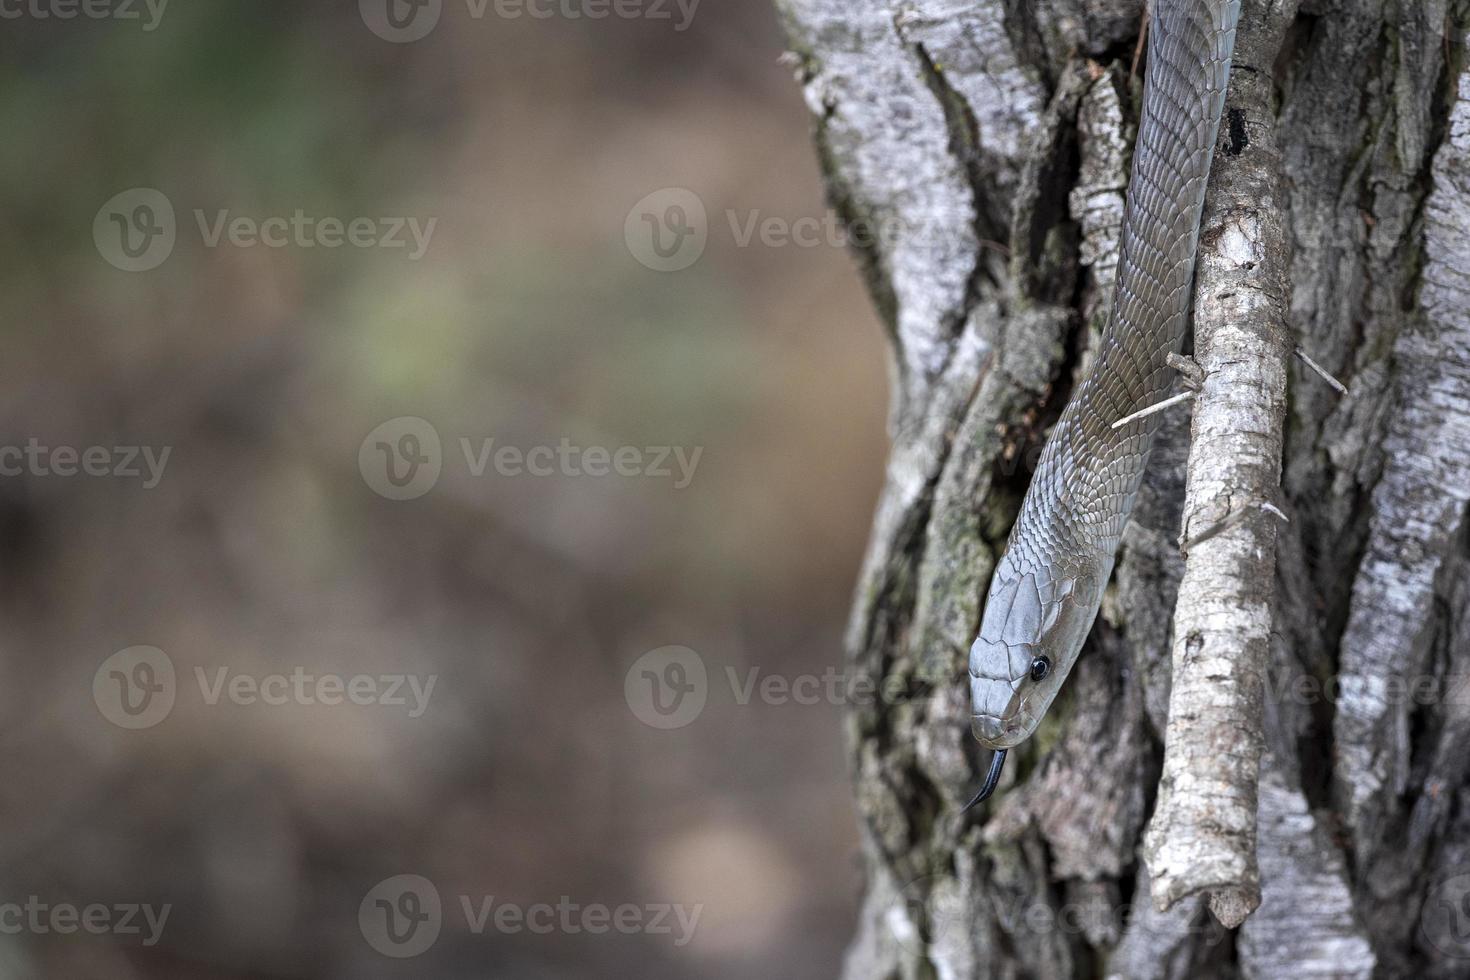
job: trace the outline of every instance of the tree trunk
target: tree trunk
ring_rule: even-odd
[[[855,707],[847,720],[863,836],[867,891],[846,971],[849,977],[1463,976],[1470,972],[1470,289],[1470,76],[1466,69],[1467,10],[1459,0],[1301,0],[1247,2],[1241,28],[1282,14],[1286,31],[1266,49],[1238,49],[1205,222],[1195,310],[1230,309],[1232,275],[1248,279],[1258,253],[1278,268],[1286,339],[1348,388],[1343,395],[1299,358],[1290,361],[1282,454],[1274,584],[1262,601],[1272,621],[1249,736],[1261,756],[1252,849],[1261,902],[1237,929],[1221,926],[1198,888],[1160,912],[1156,884],[1142,845],[1160,795],[1172,676],[1190,408],[1169,409],[1100,617],[1066,689],[1036,737],[1012,751],[1006,781],[985,808],[959,813],[986,760],[969,733],[966,661],[988,582],[1044,440],[1088,361],[1110,301],[1141,77],[1142,0],[778,0],[795,53],[834,207],[848,225],[894,349],[892,451],[847,639],[852,673],[885,695]],[[1253,184],[1220,172],[1244,159],[1267,179]],[[1213,235],[1210,216],[1229,204],[1240,220]],[[1279,195],[1227,199],[1233,187],[1280,188]]]

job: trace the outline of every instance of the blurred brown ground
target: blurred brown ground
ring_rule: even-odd
[[[0,20],[0,324],[0,445],[172,447],[162,482],[30,474],[0,478],[0,700],[0,902],[172,903],[159,944],[119,935],[0,933],[0,977],[780,977],[833,977],[850,930],[860,880],[838,705],[738,704],[724,671],[796,678],[841,666],[840,635],[885,455],[883,337],[848,254],[838,247],[739,247],[724,215],[822,216],[821,182],[774,13],[759,0],[703,0],[686,32],[667,21],[473,18],[454,0],[424,40],[390,45],[366,30],[355,3],[175,2],[151,32],[117,20]],[[358,904],[378,880],[406,872],[433,879],[440,893],[534,902],[702,904],[694,940],[679,948],[668,935],[472,934],[451,914],[432,949],[405,961],[378,955],[359,932]],[[433,244],[421,262],[385,250],[203,247],[192,209],[248,214],[437,215]],[[502,443],[704,447],[690,487],[655,479],[473,476],[452,463],[460,436]],[[204,704],[192,675],[222,667],[255,675],[287,671],[438,674],[430,708],[417,720],[386,706]],[[379,422],[405,414],[428,418],[445,440],[445,475],[428,496],[398,503],[375,496],[357,470],[358,445]],[[91,697],[94,672],[113,652],[141,643],[165,650],[179,671],[178,704],[156,727],[127,732],[106,721]],[[119,190],[161,189],[179,210],[179,244],[159,269],[128,274],[102,260],[90,234],[99,207]],[[624,673],[643,652],[673,643],[697,650],[710,671],[708,706],[690,726],[662,732],[640,722],[623,698]],[[633,203],[665,186],[695,190],[710,211],[709,248],[690,269],[657,274],[633,259],[622,230]]]

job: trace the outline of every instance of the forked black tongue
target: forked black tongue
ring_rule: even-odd
[[[999,781],[1008,750],[1001,749],[994,752],[988,773],[977,795],[962,809],[962,813],[967,812],[972,808],[990,797],[993,793]]]

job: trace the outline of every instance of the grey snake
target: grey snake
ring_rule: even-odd
[[[1166,359],[1180,350],[1186,332],[1203,202],[1228,81],[1241,0],[1152,0],[1142,112],[1127,191],[1116,284],[1110,313],[1090,375],[1078,386],[1048,438],[1004,552],[993,573],[979,633],[970,650],[971,726],[976,739],[995,752],[982,788],[966,810],[994,792],[1007,751],[1033,734],[1075,663],[1093,623],[1144,474],[1159,417],[1142,417],[1114,430],[1113,425],[1164,398],[1175,374]]]

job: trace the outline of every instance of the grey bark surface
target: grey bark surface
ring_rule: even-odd
[[[779,0],[836,211],[877,236],[858,257],[894,348],[892,450],[848,634],[849,669],[890,695],[855,707],[848,718],[854,786],[864,837],[865,897],[845,969],[848,977],[1464,976],[1470,969],[1470,685],[1454,681],[1470,667],[1470,91],[1464,76],[1466,9],[1446,0],[1304,0],[1294,15],[1280,0],[1252,5],[1281,17],[1283,30],[1256,51],[1240,49],[1208,208],[1195,317],[1237,348],[1200,346],[1205,369],[1261,381],[1261,392],[1220,391],[1267,421],[1245,439],[1279,443],[1277,505],[1291,518],[1242,521],[1199,546],[1231,551],[1227,580],[1245,586],[1251,632],[1221,664],[1256,684],[1223,688],[1241,737],[1227,777],[1233,814],[1255,812],[1249,839],[1260,906],[1236,929],[1223,928],[1194,891],[1160,912],[1143,836],[1159,808],[1175,651],[1183,533],[1211,520],[1185,511],[1190,462],[1191,407],[1169,410],[1101,614],[1065,692],[1035,737],[1014,751],[996,798],[966,816],[959,813],[985,762],[969,734],[965,660],[987,584],[1047,432],[1083,371],[1108,305],[1140,85],[1132,70],[1143,5],[1135,0]],[[1255,492],[1276,481],[1269,450],[1229,462]],[[1287,352],[1298,346],[1349,388],[1343,396]],[[1253,325],[1268,319],[1285,333],[1257,352]]]

